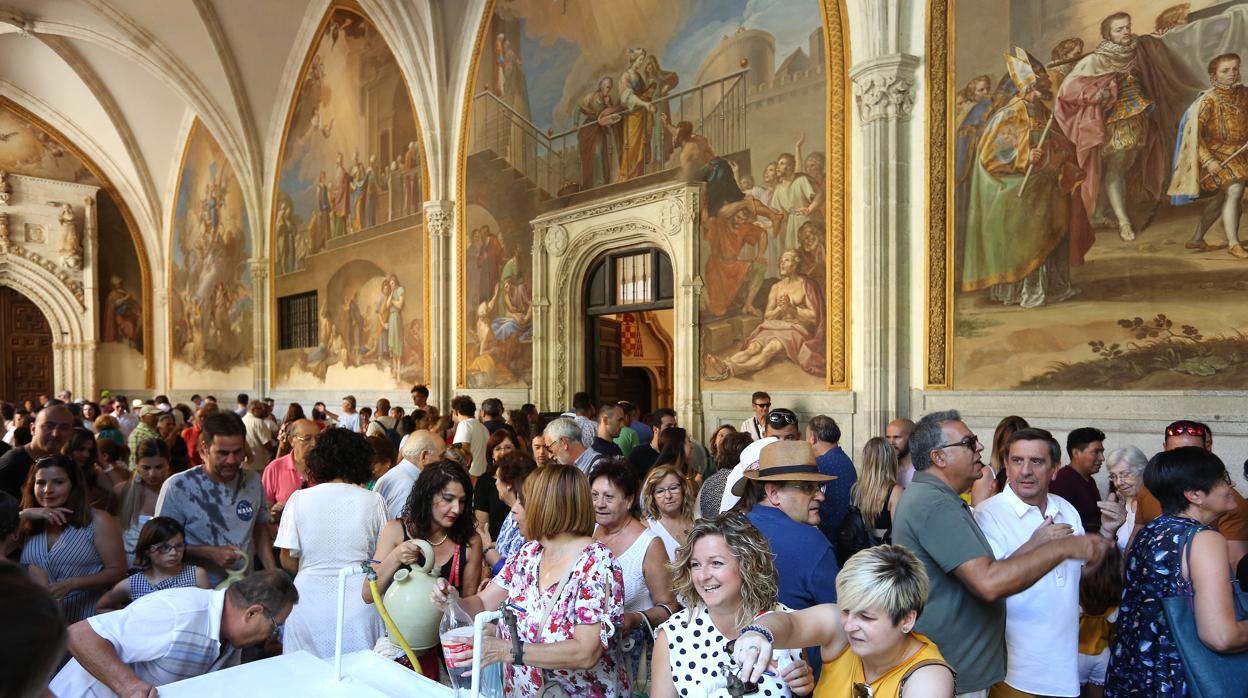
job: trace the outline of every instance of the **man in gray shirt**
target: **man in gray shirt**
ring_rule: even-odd
[[[269,506],[264,491],[260,473],[241,468],[246,450],[246,430],[240,418],[233,413],[219,412],[203,418],[198,448],[204,465],[172,476],[163,485],[157,501],[156,515],[173,517],[185,527],[186,556],[206,569],[212,583],[217,586],[228,574],[248,572],[255,554],[265,569],[276,569],[269,525],[270,517]]]
[[[908,440],[916,475],[898,505],[894,522],[893,542],[911,550],[925,566],[930,582],[928,601],[914,629],[932,639],[956,672],[958,697],[986,698],[990,688],[1005,679],[1005,598],[1024,590],[1068,558],[1098,564],[1113,542],[1098,535],[1072,536],[1060,526],[1040,526],[1029,542],[1009,557],[998,561],[961,495],[981,476],[979,456],[984,447],[955,411],[931,413],[920,421]]]

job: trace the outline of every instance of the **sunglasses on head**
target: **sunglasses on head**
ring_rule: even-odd
[[[859,682],[852,685],[853,692],[852,694],[853,698],[874,698],[874,691],[871,685],[867,683]]]
[[[766,418],[768,423],[778,426],[793,425],[797,423],[797,418],[795,414],[788,410],[782,409],[779,409],[769,412]]]
[[[1207,436],[1208,430],[1198,425],[1183,425],[1173,426],[1166,427],[1166,437],[1178,436],[1186,434],[1198,437],[1203,439]]]

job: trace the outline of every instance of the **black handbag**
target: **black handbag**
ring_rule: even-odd
[[[1191,542],[1198,529],[1192,526],[1188,531],[1181,550],[1181,557],[1187,561],[1188,575],[1179,577],[1180,594],[1161,599],[1163,611],[1184,666],[1188,691],[1192,698],[1242,698],[1248,683],[1248,652],[1225,654],[1210,649],[1199,637],[1194,609],[1194,593],[1190,578]],[[1241,621],[1248,617],[1248,594],[1241,591],[1235,577],[1230,578],[1236,610],[1236,619]]]

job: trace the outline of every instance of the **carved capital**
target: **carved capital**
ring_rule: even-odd
[[[426,229],[431,237],[449,237],[453,227],[454,201],[428,201],[423,204],[424,218]]]
[[[268,258],[260,257],[262,258],[253,258],[249,263],[249,269],[254,283],[258,283],[263,284],[266,280],[269,273],[269,262]]]
[[[854,67],[849,73],[854,86],[854,93],[860,119],[864,124],[883,119],[900,120],[909,119],[915,99],[914,91],[919,58],[906,54],[894,54],[873,59]]]

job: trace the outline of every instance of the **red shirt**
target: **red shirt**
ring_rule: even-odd
[[[288,454],[272,461],[266,466],[262,474],[262,484],[267,498],[270,504],[285,503],[293,493],[304,486],[304,480],[297,470],[293,460],[293,454]]]
[[[197,466],[202,465],[202,459],[198,451],[198,444],[200,433],[200,429],[194,425],[186,428],[181,432],[181,436],[186,445],[189,455],[190,462],[192,466]]]
[[[1067,465],[1059,469],[1050,486],[1050,493],[1062,497],[1072,504],[1079,513],[1084,528],[1087,533],[1099,532],[1101,525],[1100,509],[1097,505],[1101,498],[1100,493],[1094,481],[1085,477],[1071,466]]]

